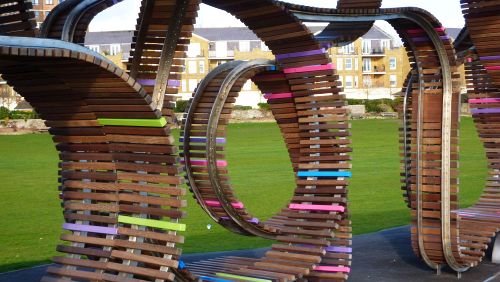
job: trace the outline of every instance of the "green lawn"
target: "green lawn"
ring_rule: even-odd
[[[57,155],[52,145],[50,136],[45,134],[17,136],[0,136],[0,236],[0,272],[47,262],[54,255],[62,221],[61,211],[57,188]],[[398,124],[397,120],[364,120],[353,122],[353,175],[350,196],[355,234],[366,233],[409,223],[409,213],[402,200],[399,181]],[[293,176],[285,149],[277,127],[272,123],[258,124],[232,124],[229,131],[228,158],[232,180],[240,198],[257,217],[265,218],[282,208],[290,197],[293,186]],[[271,245],[271,241],[234,235],[214,224],[198,207],[189,195],[188,217],[185,221],[187,225],[185,253],[257,248]],[[484,153],[479,142],[470,118],[465,118],[462,123],[461,142],[462,153],[461,158],[461,189],[462,203],[467,206],[474,202],[482,189],[486,174]]]

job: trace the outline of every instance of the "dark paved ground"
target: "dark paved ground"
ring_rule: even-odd
[[[423,264],[412,252],[410,245],[409,227],[405,226],[370,234],[355,236],[353,242],[354,246],[354,257],[350,281],[390,282],[411,281],[419,282],[436,281],[442,282],[453,281],[461,281],[466,282],[473,281],[494,282],[500,281],[500,265],[493,264],[488,261],[462,275],[462,279],[458,280],[455,273],[446,268],[439,277]],[[15,281],[30,282],[39,281],[43,274],[47,265],[33,268],[0,274],[0,282]],[[235,256],[258,257],[264,253],[266,249],[256,250],[184,255],[183,260],[189,263],[221,256]]]

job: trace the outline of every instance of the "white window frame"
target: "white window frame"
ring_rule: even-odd
[[[97,53],[100,53],[100,46],[98,45],[88,45],[87,48]]]
[[[191,58],[200,56],[201,54],[201,44],[199,43],[192,43],[188,45],[187,57],[191,57]]]
[[[188,84],[188,91],[190,92],[194,92],[198,84],[198,81],[195,79],[189,79]]]
[[[119,55],[117,54],[121,53],[121,44],[110,44],[109,49],[109,54],[112,55]]]
[[[349,76],[345,76],[345,86],[343,87],[348,88],[353,88],[353,76],[347,75]]]
[[[345,58],[345,70],[353,70],[353,61],[352,63],[353,59],[351,58]]]
[[[390,56],[389,61],[390,70],[396,70],[397,68],[397,58],[395,57],[391,57]]]
[[[393,87],[397,87],[397,75],[390,75],[390,86]]]
[[[251,50],[251,45],[250,41],[246,40],[244,41],[239,41],[239,46],[238,50],[241,52],[250,52]]]
[[[191,74],[196,74],[197,72],[197,61],[191,60],[189,61],[188,62],[188,73]]]
[[[206,72],[205,67],[205,61],[201,60],[199,61],[198,62],[198,71],[200,74],[204,74]]]
[[[337,64],[336,69],[339,70],[343,70],[343,58],[337,58]]]
[[[372,70],[372,62],[371,58],[363,58],[363,72],[371,72]],[[368,66],[368,68],[365,68],[365,66]],[[367,62],[369,63],[366,63]]]
[[[181,90],[182,92],[186,92],[187,90],[187,82],[184,78],[182,81],[181,79]]]

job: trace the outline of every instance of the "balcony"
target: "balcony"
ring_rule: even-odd
[[[226,54],[217,54],[217,51],[209,51],[209,59],[230,59],[234,58],[235,53],[234,50],[226,50],[228,51],[224,53]],[[223,52],[218,52],[221,53]]]
[[[382,48],[370,48],[372,49],[363,48],[362,52],[362,56],[367,57],[381,57],[385,56],[385,50]]]
[[[384,65],[379,65],[381,66],[374,66],[369,68],[364,66],[363,69],[363,74],[367,74],[382,75],[386,74],[386,70]]]

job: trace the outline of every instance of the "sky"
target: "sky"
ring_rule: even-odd
[[[456,27],[460,28],[464,26],[464,20],[461,11],[459,0],[383,0],[383,8],[409,6],[418,7],[428,10],[442,22],[444,27]],[[124,0],[124,1],[105,11],[98,15],[92,22],[90,26],[91,31],[130,30],[135,29],[136,20],[139,10],[140,0]],[[202,4],[197,21],[197,27],[213,27],[244,26],[240,21],[228,14],[220,10]],[[337,0],[289,0],[290,3],[321,7],[335,7]],[[391,33],[393,33],[388,24],[382,23],[376,23]]]

